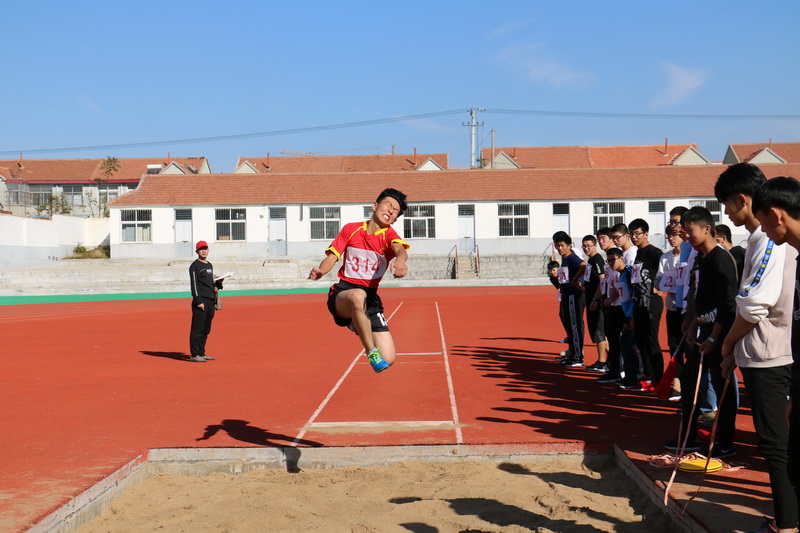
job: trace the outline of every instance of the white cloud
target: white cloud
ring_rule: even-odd
[[[505,66],[517,71],[519,75],[535,83],[539,83],[562,87],[575,87],[584,86],[594,81],[594,77],[591,73],[575,69],[565,62],[550,54],[542,44],[536,42],[522,41],[505,47],[495,54],[496,61]]]
[[[522,28],[530,23],[532,19],[518,19],[496,27],[487,34],[486,39],[493,39],[505,36],[516,31],[517,30]]]
[[[709,80],[709,76],[705,71],[697,69],[687,69],[671,63],[665,63],[662,65],[666,78],[667,85],[658,95],[653,102],[653,106],[657,108],[661,108],[679,104],[685,101]]]
[[[90,109],[108,118],[112,118],[110,114],[97,104],[84,95],[78,95],[76,98],[78,102],[84,105]]]

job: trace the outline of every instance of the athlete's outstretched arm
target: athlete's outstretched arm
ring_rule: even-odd
[[[391,270],[395,278],[403,278],[408,272],[407,260],[408,256],[406,249],[402,244],[395,242],[392,247],[395,254],[395,258],[391,268]]]
[[[327,254],[326,258],[322,261],[318,267],[312,269],[307,279],[313,280],[317,280],[319,279],[330,271],[338,260],[338,257],[333,253],[329,251]]]

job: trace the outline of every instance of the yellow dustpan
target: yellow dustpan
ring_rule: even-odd
[[[688,459],[679,463],[678,468],[680,471],[692,473],[713,472],[721,470],[723,466],[722,462],[716,459],[712,459],[708,461],[708,465],[706,469],[706,465],[707,459],[703,458],[696,459]]]

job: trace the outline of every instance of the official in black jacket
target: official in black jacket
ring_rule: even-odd
[[[203,362],[216,359],[206,354],[205,347],[215,313],[215,303],[217,295],[217,290],[222,288],[222,281],[214,282],[213,266],[207,259],[209,252],[208,244],[203,240],[196,243],[196,251],[198,258],[190,265],[189,272],[192,300],[192,316],[190,336],[190,360],[194,362]]]

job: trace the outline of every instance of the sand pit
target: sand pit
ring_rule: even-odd
[[[476,532],[676,532],[681,530],[615,465],[601,461],[590,467],[574,462],[557,459],[534,463],[495,463],[468,461],[446,464],[402,462],[387,466],[347,467],[291,473],[284,470],[256,470],[239,475],[215,474],[199,477],[158,474],[127,491],[98,517],[78,530],[82,533],[101,532],[263,532],[321,531],[328,532],[410,532],[423,533]]]

